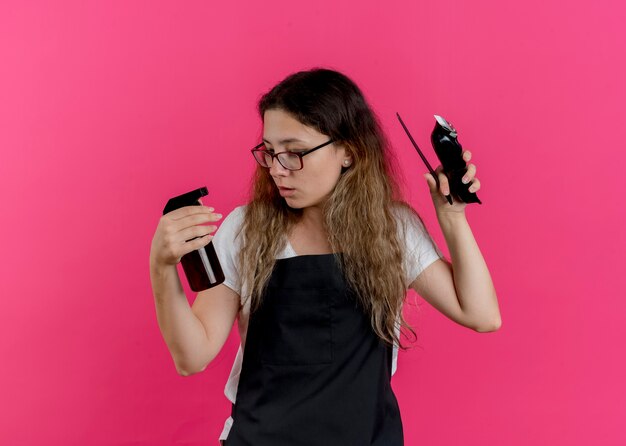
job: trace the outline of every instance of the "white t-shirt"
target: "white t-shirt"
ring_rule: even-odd
[[[398,231],[405,250],[404,264],[405,284],[407,288],[425,268],[444,255],[425,233],[425,229],[419,220],[411,215],[407,210],[398,208],[395,213],[398,220]],[[242,302],[247,293],[246,288],[242,289],[242,282],[237,258],[241,245],[242,237],[239,233],[243,221],[245,206],[241,206],[234,209],[222,222],[213,239],[213,244],[225,276],[224,284],[241,296]],[[235,402],[243,358],[243,347],[247,332],[250,309],[250,300],[248,298],[239,315],[238,326],[241,342],[225,388],[225,395],[233,403]],[[285,247],[276,259],[288,258],[297,256],[288,240]],[[219,440],[226,440],[233,422],[232,417],[228,417]],[[397,365],[398,345],[393,346],[392,376],[396,372]]]

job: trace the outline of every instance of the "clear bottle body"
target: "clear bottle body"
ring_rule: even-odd
[[[224,282],[225,278],[212,242],[211,241],[208,245],[185,255],[181,258],[181,263],[191,289],[196,292],[211,288]]]

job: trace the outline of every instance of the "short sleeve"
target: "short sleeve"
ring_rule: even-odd
[[[397,213],[399,221],[399,241],[404,244],[404,260],[405,282],[407,288],[418,277],[420,273],[435,261],[441,258],[445,258],[428,232],[420,218],[409,210],[404,208],[398,208]]]
[[[225,277],[224,284],[241,296],[241,276],[238,263],[238,255],[241,248],[241,236],[240,231],[243,221],[245,206],[241,206],[234,209],[222,222],[212,240],[214,247]]]

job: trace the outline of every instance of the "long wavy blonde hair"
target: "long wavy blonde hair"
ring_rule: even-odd
[[[356,84],[343,74],[329,69],[318,68],[291,74],[262,97],[257,105],[262,120],[266,110],[279,109],[288,113],[305,125],[313,128],[341,144],[352,157],[352,166],[344,169],[331,195],[324,206],[325,227],[333,253],[343,253],[336,257],[349,286],[354,290],[362,307],[370,316],[373,331],[388,345],[395,343],[404,349],[396,330],[407,329],[415,337],[415,332],[405,320],[401,311],[406,292],[403,264],[403,254],[398,223],[397,210],[406,209],[411,217],[423,224],[421,217],[401,199],[397,176],[396,162],[376,117]],[[268,170],[259,166],[253,179],[251,200],[246,207],[242,228],[243,242],[239,260],[244,282],[247,286],[252,312],[259,308],[266,285],[272,273],[276,257],[285,246],[287,238],[275,234],[288,234],[302,214],[302,210],[290,208],[279,194]]]

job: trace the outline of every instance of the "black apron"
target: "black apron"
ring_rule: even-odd
[[[355,294],[348,288],[334,254],[300,256],[277,260],[260,308],[250,316],[236,401],[232,408],[232,424],[225,446],[403,446],[403,433],[399,407],[391,386],[392,348],[384,344],[372,329],[369,317],[361,308]]]

